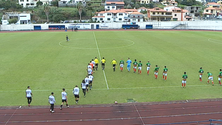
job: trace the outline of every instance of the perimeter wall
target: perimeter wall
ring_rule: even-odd
[[[62,23],[60,24],[28,24],[14,25],[16,24],[8,25],[1,25],[0,27],[0,31],[11,31],[30,30],[58,30],[73,29],[76,27],[79,29],[122,29],[122,25],[128,23]],[[197,30],[222,30],[222,21],[218,21],[220,20],[216,21],[179,21],[159,22],[147,22],[137,23],[138,26],[139,24],[139,29],[178,29]]]

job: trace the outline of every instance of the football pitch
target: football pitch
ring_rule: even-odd
[[[84,99],[82,91],[80,91],[80,99],[79,104],[108,104],[112,103],[116,100],[120,103],[125,103],[129,100],[133,100],[137,102],[152,102],[182,100],[220,98],[222,86],[218,84],[217,76],[222,65],[221,51],[222,45],[222,37],[221,32],[201,31],[129,31],[124,30],[120,31],[105,31],[51,32],[22,32],[0,33],[0,89],[0,106],[10,106],[27,105],[27,101],[25,97],[25,90],[29,85],[33,93],[33,100],[31,105],[48,105],[48,97],[52,91],[55,93],[56,105],[60,105],[61,101],[61,94],[62,88],[66,88],[68,95],[68,100],[70,105],[75,105],[75,100],[72,91],[76,84],[80,87],[82,81],[87,75],[86,69],[88,62],[96,57],[100,60],[104,56],[106,60],[106,67],[103,72],[100,63],[98,70],[94,74],[93,88],[88,92]],[[125,63],[123,72],[120,72],[118,64],[116,71],[113,72],[111,63],[112,59],[116,59],[118,63],[122,59],[126,62],[128,57],[132,60],[143,61],[142,74],[134,73],[131,66],[131,71],[127,72]],[[182,76],[185,71],[188,76],[186,89],[181,87]],[[207,71],[213,74],[215,85],[207,84]],[[163,80],[162,72],[165,65],[169,69],[167,80]],[[160,67],[158,79],[155,79],[153,72],[156,64]],[[200,67],[203,67],[204,73],[202,82],[199,81],[199,74],[198,72]],[[150,75],[146,74],[146,64],[149,59],[151,64]],[[66,42],[66,35],[69,36],[70,41]]]

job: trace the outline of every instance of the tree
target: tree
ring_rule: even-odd
[[[37,7],[38,7],[43,5],[43,1],[42,3],[40,0],[36,3]]]
[[[48,4],[44,4],[44,10],[47,20],[48,23],[49,21],[49,17],[50,9],[51,9],[49,5]]]
[[[132,9],[131,5],[129,3],[126,8],[128,9]]]
[[[56,1],[52,1],[51,4],[53,6],[59,7],[58,6],[58,0],[54,0]]]
[[[84,6],[83,5],[80,1],[77,5],[78,12],[80,17],[80,23],[81,21],[81,17]]]
[[[11,18],[13,19],[9,19],[9,24],[17,23],[18,19],[19,18]]]

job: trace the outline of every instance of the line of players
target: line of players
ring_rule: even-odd
[[[143,65],[141,61],[137,62],[136,58],[133,63],[130,59],[129,57],[127,61],[126,60],[127,66],[128,73],[130,71],[131,67],[131,62],[133,65],[133,70],[135,74],[137,72],[136,70],[138,69],[138,74],[141,74],[142,72],[142,67]],[[182,87],[186,87],[186,81],[188,77],[187,73],[185,71],[184,74],[182,76]],[[167,75],[168,69],[165,65],[164,67],[163,70],[163,80],[166,80],[167,79]],[[207,80],[208,84],[211,80],[213,86],[214,86],[213,77],[212,73],[208,72],[207,71],[208,78],[208,82]],[[111,62],[111,63],[113,67],[113,71],[115,72],[116,70],[117,62],[114,58]],[[156,80],[158,77],[159,68],[157,64],[156,67],[154,69],[154,74]],[[121,73],[123,70],[124,65],[124,61],[122,58],[119,63]],[[221,68],[218,76],[218,78],[219,84],[222,85],[221,82],[222,74],[222,70]],[[149,61],[146,63],[147,69],[147,73],[149,76],[150,68],[151,65]],[[202,80],[202,75],[204,72],[202,68],[201,66],[199,72],[200,76],[199,78],[201,82]],[[103,56],[103,58],[101,61],[102,63],[103,71],[105,67],[105,63],[106,62],[102,61],[103,60],[105,60]],[[98,66],[98,63],[97,64]]]
[[[214,86],[213,75],[211,72],[207,72],[208,78],[207,84],[208,83],[210,82],[208,81],[211,81],[213,86]],[[222,73],[222,69],[220,69],[218,77],[218,81],[221,87],[222,84],[221,83]],[[204,72],[203,68],[201,67],[200,66],[199,75],[199,80],[202,81],[202,76]]]

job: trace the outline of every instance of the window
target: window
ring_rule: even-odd
[[[107,18],[107,20],[110,20],[110,18]]]
[[[115,6],[112,6],[112,8],[115,8]]]
[[[100,16],[103,16],[103,14],[100,14]]]
[[[153,12],[153,15],[155,15],[155,12]]]
[[[111,8],[109,6],[106,8]]]
[[[124,13],[119,13],[119,16],[122,16],[123,14]]]
[[[122,18],[119,18],[119,20],[122,20]]]
[[[29,0],[26,1],[29,2]]]
[[[208,12],[208,10],[205,11]]]
[[[111,13],[107,13],[108,16],[111,16]]]
[[[159,14],[159,13],[160,12],[156,13]]]
[[[20,2],[24,2],[24,0],[20,0]]]
[[[163,11],[162,14],[163,15],[164,15]]]
[[[174,16],[177,16],[177,14],[174,14]]]
[[[97,18],[94,19],[97,20]]]
[[[103,18],[100,18],[100,20],[103,20]]]

